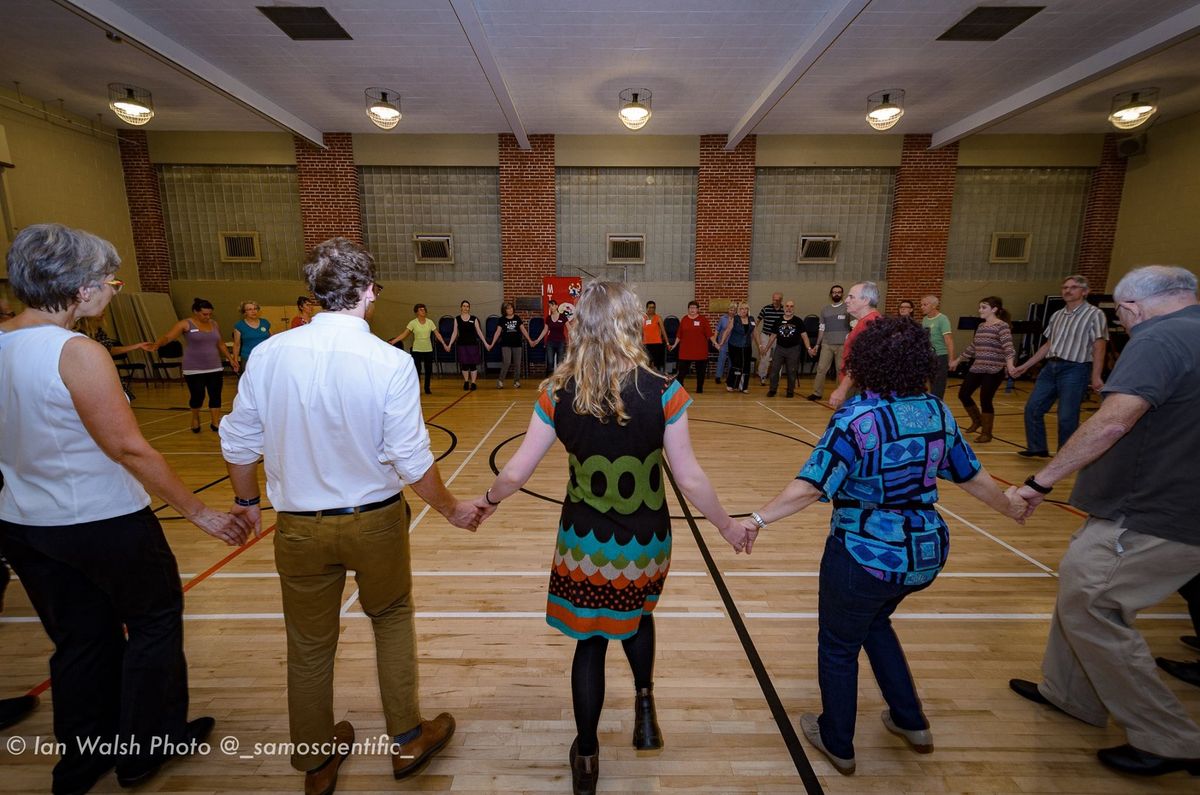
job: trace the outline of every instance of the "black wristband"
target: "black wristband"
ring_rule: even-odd
[[[485,501],[490,505],[494,506],[498,506],[502,503],[499,501],[493,502],[490,497],[490,488],[485,491]]]
[[[1031,475],[1024,481],[1024,485],[1043,495],[1049,494],[1053,489],[1053,487],[1043,486],[1037,482],[1034,475]]]
[[[260,495],[250,499],[244,499],[234,495],[234,501],[237,506],[248,507],[260,505],[261,499]]]

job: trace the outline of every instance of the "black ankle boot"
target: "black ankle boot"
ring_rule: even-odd
[[[572,781],[573,795],[595,795],[598,778],[598,752],[590,755],[581,755],[577,753],[578,743],[578,737],[571,746],[569,757],[572,773]]]
[[[633,744],[637,750],[657,750],[663,748],[663,739],[657,720],[652,688],[637,689],[635,704]]]

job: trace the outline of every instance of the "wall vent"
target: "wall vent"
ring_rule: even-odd
[[[289,6],[257,6],[258,10],[293,40],[308,41],[351,40],[351,36],[331,15],[325,7]]]
[[[414,259],[417,264],[454,264],[453,247],[453,236],[449,234],[416,234],[413,238]]]
[[[801,235],[798,248],[797,257],[798,264],[811,264],[832,263],[836,262],[836,254],[839,241],[838,236],[829,234],[819,235]]]
[[[259,240],[259,233],[252,231],[223,231],[218,233],[221,256],[219,260],[223,263],[258,263],[262,262]]]
[[[614,265],[645,264],[644,233],[635,235],[607,235],[607,264]]]
[[[993,233],[992,237],[989,263],[995,264],[1027,264],[1029,260],[1029,254],[1031,238],[1030,233]]]
[[[937,38],[941,41],[995,41],[1004,36],[1042,10],[1045,6],[979,6]]]

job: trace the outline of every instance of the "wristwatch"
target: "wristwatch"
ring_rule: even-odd
[[[1037,492],[1043,495],[1049,494],[1053,489],[1053,487],[1045,486],[1042,485],[1037,482],[1034,475],[1031,475],[1024,481],[1024,485]]]

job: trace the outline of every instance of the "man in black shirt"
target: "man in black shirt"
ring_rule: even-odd
[[[776,333],[780,320],[783,316],[783,300],[782,293],[776,291],[772,296],[771,304],[763,306],[757,317],[757,325],[760,338],[757,346],[760,353],[758,371],[761,386],[765,384],[772,350],[774,343],[770,338]]]

